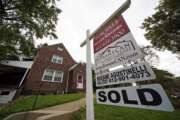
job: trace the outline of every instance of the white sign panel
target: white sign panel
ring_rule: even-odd
[[[157,84],[153,84],[149,85],[141,85],[141,87],[137,86],[125,87],[118,88],[100,89],[96,90],[96,95],[97,103],[102,104],[112,105],[119,106],[123,106],[139,108],[150,109],[155,110],[170,111],[170,112],[174,111],[174,109],[168,98],[161,85]]]
[[[107,69],[116,66],[120,64],[126,63],[130,61],[133,61],[140,58],[144,58],[143,57],[142,53],[128,27],[125,21],[122,16],[119,16],[106,26],[100,33],[96,34],[96,35],[94,39],[94,48],[95,58],[95,67],[96,71],[102,70],[103,69]]]
[[[151,67],[145,62],[141,62],[141,63],[131,65],[131,66],[126,67],[113,71],[106,73],[108,72],[106,72],[102,74],[96,74],[96,85],[98,86],[111,85],[113,84],[126,83],[124,82],[128,83],[132,82],[148,80],[155,79],[156,76],[155,75]]]
[[[143,58],[143,56],[132,35],[130,31],[129,33],[128,33],[114,42],[104,48],[96,53],[95,54],[94,56],[95,60],[95,67],[96,71],[97,71],[110,68],[121,64],[127,63],[129,61],[133,61],[140,58]]]

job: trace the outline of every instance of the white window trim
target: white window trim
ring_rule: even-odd
[[[62,72],[62,77],[61,81],[54,81],[56,70],[55,71],[53,74],[53,78],[52,82],[56,82],[61,83],[63,82],[64,72],[60,71]]]
[[[47,69],[45,69],[42,77],[41,81],[52,82],[52,79],[51,81],[47,80],[44,80],[45,72],[46,74]],[[51,70],[53,69],[48,69]],[[54,73],[53,72],[53,74],[54,74]],[[52,78],[53,78],[53,77],[52,76]]]
[[[63,81],[64,76],[64,72],[62,71],[61,70],[62,74],[62,78],[61,81],[54,81],[54,79],[56,71],[59,71],[57,70],[49,69],[52,70],[53,70],[53,74],[52,79],[51,81],[47,80],[44,80],[45,72],[46,74],[47,69],[45,69],[42,77],[41,81],[47,82],[51,82],[62,83]]]

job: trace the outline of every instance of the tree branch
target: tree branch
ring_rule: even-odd
[[[2,17],[2,19],[7,20],[11,20],[20,21],[20,17]]]

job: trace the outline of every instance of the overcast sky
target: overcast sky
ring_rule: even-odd
[[[85,47],[81,48],[80,47],[80,43],[85,40],[86,36],[86,31],[88,28],[92,32],[104,21],[119,7],[126,1],[124,0],[60,0],[62,1],[58,2],[58,6],[62,11],[63,12],[59,15],[59,19],[57,27],[57,34],[59,38],[56,40],[51,40],[45,39],[36,41],[36,44],[48,42],[46,43],[50,44],[63,43],[68,50],[72,56],[76,61],[85,61],[86,51]],[[143,45],[147,45],[151,44],[145,39],[144,35],[144,31],[140,27],[144,19],[151,15],[155,12],[154,8],[158,5],[158,0],[131,0],[132,2],[130,7],[123,15],[128,25],[138,44],[142,46]],[[175,56],[177,55],[174,55],[167,51],[168,52],[157,52],[160,57],[160,64],[159,62],[158,68],[164,69],[169,71],[177,75],[180,75],[180,67],[176,67],[180,65],[180,59],[179,62]]]

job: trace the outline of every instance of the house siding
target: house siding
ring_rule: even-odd
[[[30,71],[25,82],[24,87],[24,93],[29,94],[36,93],[38,92],[46,94],[47,93],[63,93],[66,89],[67,80],[68,74],[68,70],[72,65],[76,64],[76,63],[66,49],[63,44],[57,44],[59,45],[55,45],[46,47],[39,49],[39,50],[34,60],[34,62]],[[42,79],[45,69],[51,69],[59,71],[62,71],[64,74],[62,83],[58,82],[52,82],[42,81]],[[53,55],[57,55],[63,57],[63,63],[61,64],[56,64],[51,62],[52,57]],[[63,51],[61,51],[57,50],[57,47],[59,46],[63,47]]]

